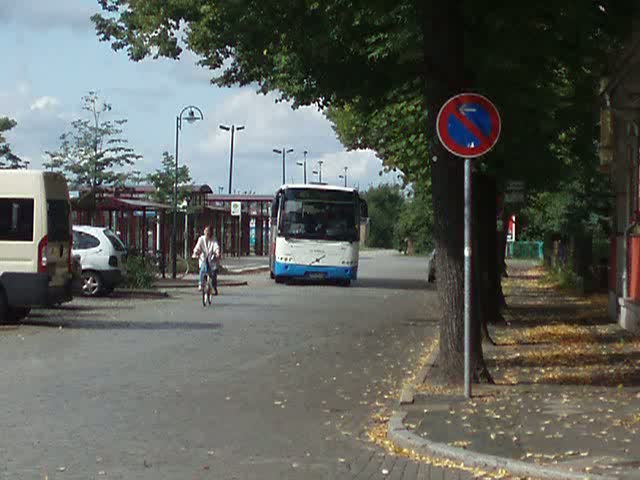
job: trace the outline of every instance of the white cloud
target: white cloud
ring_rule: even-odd
[[[247,153],[263,154],[271,152],[273,148],[293,148],[301,152],[305,149],[316,154],[326,153],[335,150],[339,145],[329,123],[320,111],[313,107],[304,107],[293,111],[290,104],[285,102],[276,103],[277,95],[274,93],[266,95],[257,94],[249,88],[238,90],[221,105],[212,106],[213,118],[208,117],[205,111],[207,134],[206,138],[200,145],[201,151],[211,154],[221,154],[228,153],[230,140],[228,132],[220,130],[219,124],[234,125],[245,125],[245,130],[237,134],[238,148]]]
[[[50,96],[42,96],[38,98],[31,104],[30,109],[32,111],[42,111],[44,110],[49,111],[53,110],[61,104],[58,99],[54,97]]]
[[[303,151],[308,150],[307,179],[313,181],[312,171],[317,168],[319,160],[323,161],[323,181],[337,185],[344,181],[338,177],[347,165],[349,185],[358,185],[363,189],[381,182],[396,182],[396,174],[386,174],[381,177],[382,164],[372,151],[346,151],[337,139],[329,121],[315,107],[305,107],[293,111],[288,103],[275,103],[277,94],[258,95],[250,87],[232,91],[218,105],[204,106],[205,124],[186,127],[181,136],[181,147],[180,162],[185,162],[190,166],[194,179],[198,182],[208,183],[212,188],[228,185],[229,167],[230,133],[219,129],[220,124],[246,126],[245,130],[235,133],[233,190],[245,191],[252,190],[261,193],[271,193],[282,183],[282,157],[272,152],[274,148],[293,148],[294,152],[286,156],[286,182],[301,182],[303,177],[303,169],[295,164],[303,159]]]

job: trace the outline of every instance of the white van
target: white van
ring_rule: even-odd
[[[72,299],[71,249],[71,214],[68,189],[65,178],[57,173],[28,170],[0,170],[0,323],[10,319],[17,320],[27,315],[31,306],[46,306],[58,304]]]

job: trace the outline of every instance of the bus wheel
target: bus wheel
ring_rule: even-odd
[[[340,285],[344,287],[349,287],[351,285],[351,281],[350,279],[340,280],[339,285]]]
[[[272,280],[275,279],[275,276],[273,272],[271,270],[270,273],[270,277]]]
[[[285,279],[281,276],[274,276],[275,281],[277,284],[281,284],[285,283]]]

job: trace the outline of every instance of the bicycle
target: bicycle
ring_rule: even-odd
[[[213,291],[215,290],[217,296],[217,285],[214,285],[214,279],[216,274],[215,270],[211,266],[207,259],[207,266],[202,287],[202,299],[203,307],[205,307],[212,304]]]
[[[210,266],[208,265],[207,271],[204,276],[204,283],[202,287],[202,301],[203,307],[207,306],[212,304],[213,288],[213,283],[212,278],[210,274]]]

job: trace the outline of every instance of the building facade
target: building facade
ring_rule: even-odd
[[[603,80],[601,88],[600,125],[600,156],[602,169],[609,174],[614,194],[614,206],[611,218],[612,233],[610,245],[611,251],[609,270],[609,315],[628,330],[640,332],[640,188],[639,175],[640,145],[639,141],[640,117],[640,35],[635,34],[623,55],[612,64],[609,77]]]

